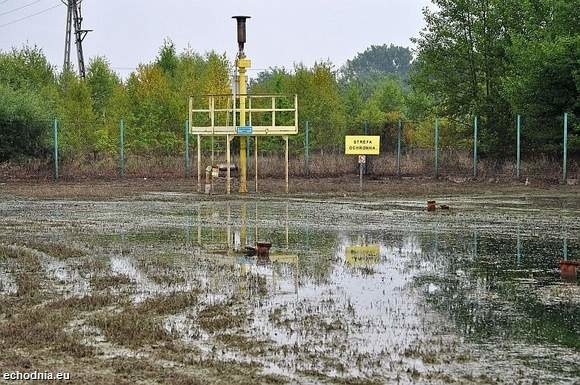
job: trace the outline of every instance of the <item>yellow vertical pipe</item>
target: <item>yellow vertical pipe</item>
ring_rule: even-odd
[[[201,136],[199,133],[197,136],[197,193],[201,192]]]
[[[246,96],[247,92],[246,81],[246,71],[250,66],[250,60],[244,57],[242,57],[237,59],[237,64],[239,76],[238,77],[238,84],[240,109],[239,120],[239,126],[246,126]],[[247,160],[246,156],[247,152],[247,136],[240,136],[240,147],[239,151],[240,169],[240,178],[239,193],[247,193]]]

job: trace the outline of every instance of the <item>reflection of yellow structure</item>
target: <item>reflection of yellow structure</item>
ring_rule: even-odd
[[[240,278],[244,278],[251,273],[259,276],[271,278],[271,287],[275,292],[278,282],[280,276],[280,272],[276,272],[276,266],[289,265],[293,271],[294,281],[294,292],[298,293],[299,272],[298,255],[290,255],[274,254],[266,258],[246,257],[238,257],[236,262],[239,267],[239,274]],[[246,292],[245,282],[241,279],[239,287],[240,292]]]
[[[254,233],[255,239],[252,240],[252,230],[248,228],[252,221],[248,211],[247,202],[242,202],[239,206],[239,224],[232,220],[232,217],[237,215],[236,205],[232,208],[231,202],[225,202],[225,218],[217,205],[210,205],[210,210],[202,212],[201,206],[197,211],[197,221],[198,243],[201,250],[211,253],[212,257],[225,265],[233,266],[239,270],[239,277],[244,278],[250,274],[270,277],[274,288],[281,275],[286,278],[289,271],[293,270],[295,291],[298,291],[299,259],[298,255],[272,253],[266,258],[261,258],[246,256],[244,250],[244,246],[256,242],[259,235],[258,205],[256,201],[255,210]],[[285,224],[286,251],[289,247],[288,203],[287,201]],[[206,233],[207,238],[203,239],[202,234],[202,225],[211,229],[211,237]],[[240,279],[240,293],[245,291],[246,280]]]
[[[269,258],[271,262],[291,264],[298,264],[298,256],[296,255],[270,255]]]
[[[298,255],[285,255],[279,254],[281,255],[270,255],[269,258],[272,264],[282,264],[293,265],[294,273],[294,285],[295,293],[298,294],[299,276],[299,272]],[[275,269],[272,268],[272,281],[275,290],[276,284],[276,274]]]
[[[365,266],[377,264],[380,262],[380,249],[379,245],[368,245],[364,246],[346,246],[346,261],[348,265],[355,266]]]

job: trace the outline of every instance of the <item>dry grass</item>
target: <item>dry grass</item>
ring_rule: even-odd
[[[56,309],[63,308],[83,312],[91,312],[105,307],[114,305],[119,303],[120,299],[114,297],[109,295],[98,295],[89,295],[82,297],[72,297],[65,299],[59,299],[50,303],[49,307]]]
[[[175,293],[159,297],[149,298],[139,305],[137,309],[140,312],[150,314],[162,315],[175,314],[187,308],[194,306],[198,304],[198,291],[189,291],[191,292]]]
[[[243,325],[247,318],[245,312],[238,308],[235,308],[233,303],[227,301],[227,303],[211,305],[206,307],[198,313],[197,321],[202,328],[211,333],[215,333],[227,330],[232,330]]]
[[[63,259],[81,257],[86,254],[82,251],[60,243],[33,241],[28,242],[17,242],[11,247],[0,245],[0,256],[4,255],[9,257],[16,258],[22,263],[26,263],[27,259],[36,259],[28,250],[22,249],[22,247],[42,252],[54,258]]]
[[[346,156],[337,152],[317,152],[310,155],[308,171],[311,178],[330,178],[358,174],[358,156]],[[473,174],[473,160],[471,151],[451,148],[440,149],[439,158],[439,172],[441,176],[455,176],[471,178]],[[402,153],[400,165],[400,176],[429,177],[434,175],[435,156],[432,149],[411,149]],[[543,155],[521,161],[521,175],[551,180],[555,176],[561,177],[561,160]],[[516,174],[515,160],[499,160],[480,157],[478,161],[478,178],[514,178]],[[374,177],[396,176],[398,171],[396,152],[367,157],[367,175]],[[258,156],[258,163],[259,176],[263,178],[284,178],[285,166],[285,159],[283,155]],[[290,157],[289,168],[289,176],[294,177],[303,177],[307,175],[303,156]],[[578,178],[580,174],[580,168],[576,160],[571,159],[568,168],[569,178]],[[251,178],[255,173],[255,164],[253,158],[248,161],[248,174]],[[232,161],[237,163],[237,158],[233,157]],[[208,159],[204,164],[210,164]]]
[[[75,316],[78,311],[91,311],[111,304],[112,298],[101,296],[88,296],[81,298],[58,299],[52,302],[48,301],[50,295],[42,290],[42,281],[41,266],[37,257],[28,250],[15,247],[0,246],[0,254],[6,258],[13,258],[19,267],[15,272],[18,289],[14,296],[1,296],[0,301],[0,316],[7,321],[0,323],[0,341],[10,347],[30,350],[47,349],[76,357],[85,357],[93,355],[93,349],[82,344],[76,336],[68,334],[64,330],[67,325]]]
[[[112,368],[116,375],[116,379],[124,379],[131,383],[135,383],[137,379],[141,380],[150,379],[156,379],[155,383],[173,384],[182,385],[200,385],[205,383],[201,380],[192,376],[169,369],[160,368],[145,360],[128,357],[120,357],[111,362]]]
[[[55,258],[62,259],[75,258],[84,256],[86,254],[82,251],[63,244],[58,243],[46,242],[30,242],[25,244],[25,246],[42,252],[51,256]]]
[[[151,315],[145,314],[134,308],[128,308],[117,314],[99,314],[89,321],[90,324],[99,328],[108,340],[130,347],[137,347],[157,344],[171,340],[170,336],[162,326],[160,321]]]
[[[100,291],[112,288],[117,289],[122,286],[131,284],[131,280],[128,276],[124,275],[104,275],[102,276],[94,276],[90,279],[91,287],[95,289]]]
[[[55,310],[48,307],[35,307],[24,309],[14,316],[7,322],[0,324],[0,338],[6,345],[13,348],[32,349],[36,350],[48,348],[53,351],[60,352],[76,357],[83,357],[92,356],[94,353],[92,349],[80,343],[77,338],[64,332],[64,328],[73,317],[72,310],[62,309]]]
[[[53,176],[52,169],[52,165],[48,159],[29,159],[29,160],[21,162],[0,163],[0,180],[29,179],[50,180]]]
[[[42,269],[37,257],[28,250],[16,247],[0,245],[0,260],[6,258],[13,259],[17,265],[15,280],[18,288],[16,294],[19,301],[23,301],[28,305],[40,301],[40,291],[41,287],[39,277],[39,273]],[[3,302],[8,299],[3,298]]]
[[[182,310],[197,304],[197,292],[192,291],[187,293],[175,293],[161,297],[151,298],[136,306],[132,305],[127,306],[119,313],[99,314],[89,321],[91,325],[95,326],[101,329],[107,339],[125,346],[136,347],[171,342],[171,336],[163,327],[161,321],[160,316],[177,313]]]
[[[185,165],[183,156],[177,155],[170,156],[152,155],[148,156],[127,154],[126,159],[125,174],[127,178],[182,178],[185,174]],[[100,155],[95,158],[91,156],[74,158],[63,161],[60,167],[61,180],[96,179],[115,179],[120,177],[118,157],[114,156]],[[313,178],[339,177],[358,173],[357,156],[346,156],[340,151],[329,152],[318,151],[311,154],[309,158],[309,176]],[[52,163],[48,161],[32,160],[22,163],[0,164],[0,180],[52,180]],[[439,155],[440,175],[471,177],[473,172],[472,151],[452,148],[442,148]],[[401,158],[401,176],[432,176],[434,172],[434,153],[432,149],[413,148],[403,151]],[[521,161],[521,176],[526,177],[545,178],[550,179],[562,173],[560,159],[542,154]],[[500,160],[480,157],[478,164],[478,174],[484,178],[512,178],[516,176],[515,159]],[[396,152],[390,151],[379,156],[369,157],[368,173],[374,177],[397,176]],[[285,157],[281,154],[258,155],[259,176],[263,178],[283,178],[285,170]],[[302,177],[307,176],[303,155],[291,155],[289,165],[289,174],[293,177]],[[568,168],[570,178],[578,178],[580,174],[578,159],[571,158]],[[202,178],[206,167],[212,163],[210,153],[203,153],[201,162]],[[197,175],[197,161],[195,154],[191,153],[190,175]],[[255,162],[252,153],[248,161],[248,176],[254,176]],[[225,153],[215,154],[214,164],[226,162]],[[237,154],[232,154],[231,161],[238,164]]]
[[[249,337],[237,334],[220,334],[216,336],[216,340],[222,343],[228,347],[246,353],[252,354],[258,356],[263,355],[266,350],[270,345],[267,341],[260,340],[255,337]]]

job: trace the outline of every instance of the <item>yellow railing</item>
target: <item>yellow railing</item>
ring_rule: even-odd
[[[244,94],[235,96],[236,103],[233,107],[234,96],[230,94],[216,94],[212,95],[205,95],[200,98],[189,97],[189,111],[190,133],[197,135],[286,135],[298,134],[298,101],[297,96],[269,94],[260,95]],[[246,124],[242,127],[238,126],[240,111],[240,98],[245,98],[245,104]],[[269,114],[269,124],[264,124],[264,119],[260,119],[260,124],[254,125],[251,120],[258,114]],[[291,120],[287,118],[285,124],[277,124],[277,113],[285,114],[286,117],[291,116]],[[291,107],[280,107],[280,100],[286,100],[286,105],[291,103]],[[208,108],[197,108],[196,103],[202,102]],[[270,103],[264,102],[264,99],[270,99]],[[265,103],[269,107],[264,107]]]

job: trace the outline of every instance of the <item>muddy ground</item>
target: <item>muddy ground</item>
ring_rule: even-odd
[[[71,372],[71,383],[102,384],[494,384],[577,384],[580,377],[580,287],[576,278],[562,277],[558,268],[560,259],[580,259],[580,193],[579,187],[416,180],[368,181],[365,195],[359,194],[357,180],[293,180],[289,197],[282,193],[283,180],[263,181],[266,194],[198,196],[191,180],[140,180],[34,184],[20,182],[0,184],[0,367],[3,371],[34,371]],[[273,242],[269,258],[245,256],[242,248],[261,239]],[[425,211],[427,197],[449,206],[449,210]]]
[[[359,189],[359,181],[357,175],[333,178],[289,178],[289,194],[295,197],[319,196],[328,197],[361,196],[430,198],[447,194],[461,195],[491,193],[560,193],[579,193],[580,187],[575,179],[564,185],[557,183],[547,183],[543,180],[501,180],[492,178],[481,181],[476,181],[469,178],[449,177],[437,179],[433,178],[376,178],[365,177],[362,194]],[[100,179],[48,181],[0,181],[0,194],[36,198],[61,198],[83,197],[95,199],[106,199],[138,195],[149,191],[190,193],[198,191],[197,178],[182,179],[178,178],[127,178],[125,179]],[[268,194],[268,196],[285,196],[285,180],[268,178],[259,180],[258,189],[260,194]],[[225,195],[225,179],[221,178],[215,182],[215,195]],[[255,181],[252,179],[247,182],[250,195],[255,193]],[[238,185],[234,179],[232,185],[232,194],[236,195]],[[204,187],[202,178],[201,192]]]

